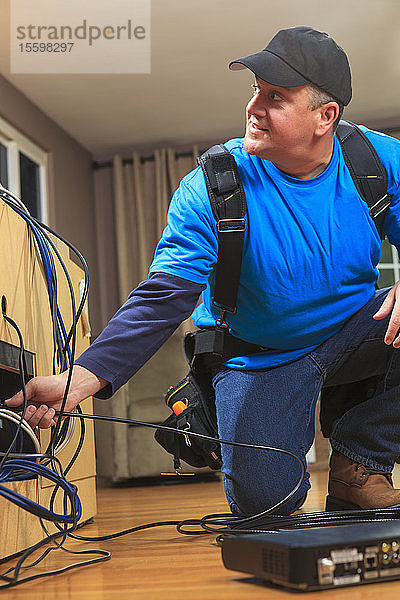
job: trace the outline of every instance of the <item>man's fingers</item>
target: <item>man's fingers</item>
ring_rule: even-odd
[[[400,335],[394,340],[393,345],[394,348],[399,348],[400,346]]]
[[[399,308],[397,311],[393,312],[391,317],[389,323],[385,336],[384,340],[387,345],[391,344],[395,338],[400,328],[400,313]]]
[[[373,318],[378,320],[384,318],[390,313],[393,308],[395,301],[395,293],[393,289],[393,287],[389,292],[387,296],[379,309],[373,316]]]
[[[47,410],[47,411],[42,417],[39,423],[39,427],[44,429],[52,426],[53,421],[55,414],[55,410],[51,408]]]
[[[44,405],[37,407],[31,405],[27,407],[25,415],[25,419],[32,428],[38,426],[41,428],[48,428],[51,426],[55,416],[55,410]]]

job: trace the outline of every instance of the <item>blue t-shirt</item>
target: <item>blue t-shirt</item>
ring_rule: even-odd
[[[269,161],[248,154],[243,147],[243,138],[227,141],[226,146],[236,160],[244,187],[247,203],[247,222],[236,314],[227,314],[226,319],[232,334],[238,338],[269,348],[264,352],[245,357],[237,357],[227,362],[230,367],[257,369],[281,364],[302,357],[338,331],[344,323],[371,298],[378,275],[377,265],[380,258],[381,242],[367,205],[358,194],[344,160],[340,146],[336,139],[331,160],[324,172],[312,179],[297,179],[282,172]],[[166,227],[157,248],[150,272],[161,272],[180,277],[199,284],[207,283],[202,302],[192,316],[198,327],[213,325],[220,312],[211,304],[214,273],[218,247],[216,225],[201,168],[197,168],[183,179],[171,202]],[[394,197],[385,222],[385,231],[391,243],[400,249],[400,141],[362,127],[364,132],[373,144],[388,173],[388,192]]]

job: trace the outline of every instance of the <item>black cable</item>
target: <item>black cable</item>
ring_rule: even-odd
[[[262,445],[250,444],[217,438],[194,432],[185,430],[181,430],[173,427],[124,418],[98,415],[85,414],[81,413],[79,417],[94,420],[98,420],[116,422],[124,424],[134,425],[156,429],[161,429],[185,436],[189,435],[196,438],[236,447],[276,452],[293,458],[299,464],[301,473],[297,483],[287,496],[270,508],[255,515],[243,518],[233,517],[237,521],[250,523],[252,520],[260,518],[274,512],[286,504],[295,494],[301,486],[305,477],[305,468],[303,462],[294,454],[288,450]],[[64,412],[63,416],[74,416],[74,413]]]
[[[239,535],[245,533],[253,533],[257,531],[277,531],[290,528],[319,527],[352,523],[359,523],[395,520],[400,519],[400,508],[377,509],[369,510],[340,511],[324,513],[310,513],[286,516],[270,514],[289,500],[301,485],[303,478],[287,496],[273,507],[255,515],[240,517],[227,513],[208,515],[200,519],[188,519],[177,522],[169,522],[153,523],[128,529],[108,536],[87,537],[73,535],[78,539],[96,541],[102,541],[151,527],[166,524],[176,525],[178,532],[187,535],[199,535],[208,533],[230,533]],[[183,431],[172,428],[130,419],[95,415],[81,414],[81,418],[114,422],[151,427],[156,429],[161,428],[184,435],[188,433],[194,437],[234,446],[275,451],[292,456],[290,452],[280,449],[264,446],[251,445],[219,439],[192,432]],[[202,529],[185,529],[189,527],[198,527]],[[302,466],[301,460],[295,457]],[[64,415],[72,416],[71,412]],[[248,528],[252,523],[254,528]]]
[[[51,275],[51,281],[47,281],[53,327],[54,348],[58,348],[57,352],[59,363],[67,362],[68,344],[72,342],[72,346],[70,365],[74,360],[76,341],[76,325],[87,298],[89,279],[89,275],[87,265],[81,253],[68,241],[32,216],[18,204],[10,193],[2,188],[0,195],[7,204],[25,219],[26,223],[31,227],[37,241],[45,272],[47,262]],[[72,324],[64,345],[61,342],[57,324],[58,320],[57,289],[57,275],[51,249],[58,259],[66,277],[71,296],[72,312]],[[73,287],[65,264],[53,241],[46,231],[51,232],[54,236],[62,240],[77,256],[83,267],[85,285],[78,311],[75,313],[75,303]],[[55,446],[63,441],[60,432],[61,426],[58,422],[56,427],[52,432],[49,451],[54,454]],[[61,408],[64,409],[72,375],[70,371]],[[44,246],[48,252],[47,260],[44,254]],[[53,373],[55,368],[55,355],[53,355]],[[61,329],[63,324],[61,321]]]
[[[64,534],[60,542],[56,543],[54,539],[55,546],[54,546],[48,550],[56,550],[60,549],[68,553],[73,554],[80,554],[85,552],[83,551],[77,551],[66,548],[64,544],[65,544],[69,536],[74,537],[72,533],[68,533],[65,529],[68,527],[64,524],[64,532],[62,531],[63,527],[56,523],[53,524]],[[40,524],[44,532],[48,537],[51,535],[44,523],[42,519],[40,519]],[[49,552],[45,551],[37,560],[34,564],[28,566],[35,566],[42,560],[46,557]],[[53,504],[55,499],[56,491],[57,490],[53,490],[52,496],[50,502],[50,509],[53,510]],[[62,466],[59,460],[57,459],[60,471],[60,476],[65,477],[65,471],[63,471]],[[66,512],[66,497],[64,493],[64,512]],[[98,553],[102,553],[105,551],[98,549],[100,550],[93,550],[90,552]],[[69,465],[73,464],[74,460],[71,460]],[[111,559],[111,553],[110,556]]]
[[[75,554],[100,554],[99,558],[83,561],[58,569],[44,572],[18,579],[19,569],[17,574],[12,578],[0,575],[0,578],[10,582],[0,586],[0,590],[12,587],[37,579],[54,575],[60,574],[79,567],[92,565],[101,562],[110,560],[112,556],[110,552],[103,550],[83,550],[81,551],[76,551]]]
[[[111,534],[102,536],[97,536],[91,537],[74,534],[69,534],[69,537],[79,540],[88,541],[104,541],[114,539],[130,533],[148,529],[156,527],[169,525],[170,526],[178,526],[181,521],[177,520],[166,521],[156,522],[145,524],[137,526]]]
[[[24,397],[24,408],[16,435],[4,457],[0,469],[4,464],[11,465],[12,463],[7,459],[19,434],[27,403],[26,398],[26,388],[24,375],[26,368],[24,353],[24,346],[22,334],[17,324],[11,318],[6,315],[6,306],[5,299],[3,296],[2,307],[2,311],[5,318],[16,330],[19,337],[20,345],[20,362],[21,384]],[[15,569],[14,578],[7,585],[2,587],[8,587],[12,585],[35,578],[36,576],[20,579],[17,583],[19,568],[30,568],[35,566],[45,558],[52,549],[56,549],[61,547],[67,538],[67,533],[62,530],[62,542],[54,547],[45,551],[39,558],[29,565],[22,566],[24,561],[26,561],[31,551],[25,552]],[[81,434],[77,448],[67,467],[69,469],[72,467],[83,444],[85,431],[85,427],[81,419]],[[26,505],[24,508],[40,517],[40,504],[34,508]],[[96,553],[108,558],[110,557],[109,552],[101,551],[91,551],[90,553]],[[90,564],[104,559],[95,559],[90,561],[83,561],[75,566]],[[42,525],[47,536],[44,541],[46,542],[53,538],[49,535],[41,520]],[[59,487],[59,482],[53,491],[52,502]],[[9,579],[10,570],[1,576],[4,579]],[[77,518],[74,516],[74,530],[77,524]],[[90,551],[80,551],[76,554],[86,554]],[[58,571],[59,572],[73,568],[74,565]],[[54,462],[55,456],[50,456],[51,462]],[[64,503],[66,500],[65,489],[64,491]],[[13,500],[12,494],[10,493],[9,499]],[[73,324],[76,328],[76,318]],[[42,516],[48,517],[45,512]],[[75,553],[64,548],[64,550]],[[75,496],[77,490],[75,486]],[[47,574],[52,574],[52,571]]]
[[[68,534],[62,531],[63,536],[60,544],[59,544],[47,550],[33,563],[20,568],[30,568],[37,565],[39,563],[48,555],[51,550],[59,549],[60,548],[70,553],[77,554],[85,554],[89,553],[99,554],[107,559],[112,556],[108,553],[102,550],[84,551],[73,551],[63,547],[63,545],[67,539]],[[67,466],[68,471],[72,467],[82,447],[85,433],[85,427],[81,419],[81,433],[77,448],[72,458]],[[104,559],[94,559],[89,561],[84,561],[57,571],[45,573],[49,575],[79,566],[92,564]],[[36,576],[20,579],[17,582],[18,576],[17,574],[13,582],[6,586],[0,586],[3,587],[9,587],[9,585],[16,585],[25,581],[28,581]],[[53,513],[53,505],[55,496],[60,486],[57,482],[52,494],[50,506],[50,509]],[[44,525],[42,520],[40,519],[41,525],[47,536],[47,542],[50,538],[49,533]],[[61,471],[61,465],[58,460],[54,456],[50,456],[51,462],[58,461]],[[67,498],[64,489],[64,507],[66,511],[65,503]],[[25,561],[30,553],[25,553],[23,557]],[[36,508],[34,515],[35,514],[40,517]],[[77,410],[81,410],[79,406]],[[75,526],[77,520],[75,518]],[[43,576],[46,574],[42,574],[39,576]],[[61,473],[63,477],[65,475]]]
[[[76,525],[74,525],[65,532],[57,532],[45,538],[29,548],[25,552],[18,561],[16,565],[12,570],[14,572],[14,576],[10,577],[8,575],[11,571],[9,570],[2,574],[0,574],[0,578],[8,582],[5,584],[0,586],[0,590],[15,586],[25,582],[44,577],[65,572],[75,568],[109,560],[111,557],[111,553],[104,550],[90,550],[76,551],[77,554],[100,554],[99,558],[72,564],[62,568],[41,573],[20,579],[18,577],[24,563],[29,556],[44,545],[57,538],[76,529]],[[35,565],[38,563],[35,560]]]
[[[0,590],[17,585],[35,579],[67,571],[80,566],[84,566],[111,559],[111,555],[108,551],[102,550],[85,550],[73,551],[62,546],[65,541],[68,534],[76,530],[78,518],[77,514],[75,513],[72,526],[69,529],[66,524],[65,529],[54,534],[49,534],[44,526],[47,536],[42,540],[25,551],[14,567],[1,574],[0,578],[8,582],[4,585],[0,585]],[[96,554],[100,556],[97,558],[79,562],[56,570],[48,571],[27,577],[23,578],[19,578],[19,574],[22,569],[32,568],[41,562],[51,551],[61,548],[65,551],[74,554]],[[24,564],[31,554],[49,542],[53,541],[62,536],[62,542],[51,548],[47,549],[32,563],[25,565]],[[15,574],[11,577],[8,575],[13,572]],[[77,490],[75,486],[75,495]]]
[[[74,361],[76,345],[76,328],[78,320],[77,312],[75,310],[75,298],[72,283],[65,264],[56,247],[50,237],[46,233],[45,235],[51,246],[55,252],[63,270],[67,280],[70,293],[72,309],[72,324],[63,349],[64,354],[67,352],[70,341],[72,346],[71,350],[70,367],[72,367]],[[61,420],[60,418],[52,433],[51,446],[54,452],[55,447],[60,440]],[[67,381],[64,395],[60,410],[61,413],[65,407],[72,376],[72,368],[70,368]],[[43,224],[36,221],[39,226],[43,228]],[[80,303],[83,309],[84,304]],[[85,281],[86,279],[86,271],[85,273]]]
[[[81,418],[82,410],[79,405],[76,408],[77,412],[74,418],[78,419],[81,427],[80,435],[77,446],[74,453],[67,466],[63,470],[64,476],[66,476],[76,461],[79,455],[84,443],[86,432],[86,428],[85,423],[83,418]]]
[[[50,536],[40,516],[40,505],[36,505],[34,511],[26,506],[24,508],[39,517],[46,536],[42,541],[25,551],[15,567],[9,569],[4,573],[0,575],[0,579],[8,582],[4,585],[0,585],[0,589],[9,588],[28,581],[42,577],[64,572],[80,566],[84,566],[111,559],[111,555],[108,551],[100,550],[89,550],[73,551],[63,547],[69,533],[75,530],[77,526],[77,518],[75,513],[72,528],[67,529],[67,525],[62,531]],[[75,554],[98,554],[99,558],[84,561],[59,569],[38,574],[23,578],[19,578],[19,574],[21,570],[31,568],[38,565],[41,561],[45,559],[51,551],[60,548],[67,552]],[[2,307],[3,317],[14,327],[18,335],[20,344],[19,357],[19,363],[21,379],[21,383],[24,399],[24,405],[17,431],[11,443],[0,464],[0,472],[3,467],[6,464],[11,466],[15,461],[9,461],[11,451],[20,432],[27,405],[26,387],[25,378],[26,366],[24,354],[24,346],[22,333],[15,321],[6,314],[6,304],[3,296]],[[27,565],[24,565],[29,556],[43,545],[59,537],[62,537],[61,543],[53,547],[47,549],[33,562]],[[85,433],[85,428],[83,420],[81,418],[81,435],[75,453],[67,466],[66,471],[70,469],[74,463],[82,447]],[[56,484],[51,500],[51,510],[52,510],[55,497],[60,485]],[[50,456],[49,458],[51,462],[58,461],[61,470],[61,465],[56,457]],[[71,502],[72,509],[74,512],[75,503]],[[64,491],[64,501],[66,500],[65,489]],[[76,495],[77,490],[76,486],[74,486]],[[12,502],[12,495],[10,491],[11,497],[9,498]],[[14,575],[10,577],[12,571]],[[78,416],[74,414],[75,419]],[[48,516],[43,514],[44,518]]]
[[[35,232],[39,231],[44,240],[53,250],[58,259],[66,277],[70,291],[73,317],[75,312],[74,307],[75,307],[73,287],[65,264],[56,246],[51,238],[47,233],[47,231],[59,239],[73,251],[81,263],[84,273],[84,287],[81,300],[64,346],[64,350],[68,345],[72,337],[75,326],[83,310],[87,298],[89,286],[89,273],[86,261],[77,248],[62,236],[40,221],[31,215],[26,213],[22,215],[29,225],[34,224],[35,228]],[[12,196],[7,196],[6,190],[1,190],[0,195],[6,203],[20,214],[22,210],[20,206],[13,200]],[[54,285],[57,285],[57,277],[54,263],[50,252],[49,257],[51,261],[51,270],[53,275]],[[56,320],[54,315],[54,321]]]
[[[2,457],[0,464],[0,473],[14,447],[16,441],[21,431],[23,422],[27,407],[27,399],[25,381],[26,383],[26,363],[24,353],[24,345],[21,331],[15,321],[6,314],[7,308],[5,296],[3,296],[1,303],[2,314],[5,320],[16,330],[19,340],[20,345],[19,352],[19,367],[21,382],[23,393],[23,408],[15,435],[9,446],[9,447]]]
[[[68,240],[32,215],[25,215],[40,229],[41,233],[45,238],[54,250],[62,266],[63,262],[54,243],[46,232],[50,233],[64,243],[76,255],[82,266],[84,273],[84,279],[85,283],[80,304],[76,313],[76,318],[78,321],[88,296],[89,282],[89,270],[85,259],[79,250]],[[22,209],[11,196],[7,195],[7,190],[3,189],[0,192],[0,196],[12,209],[17,209],[19,213]],[[73,335],[70,329],[69,340],[67,340],[66,346]]]
[[[85,436],[85,427],[84,420],[80,418],[81,431],[80,436],[77,447],[70,461],[64,470],[61,465],[60,461],[58,461],[60,470],[60,476],[64,479],[69,471],[72,467],[76,460],[82,448],[84,442]],[[54,488],[51,495],[50,500],[50,511],[54,512],[54,502],[60,486],[57,484]],[[67,497],[64,494],[64,504]],[[79,405],[76,409],[81,412]],[[45,529],[43,524],[41,522],[43,528]],[[64,510],[65,512],[65,505]]]
[[[78,308],[76,312],[76,321],[78,321],[85,305],[87,299],[89,287],[89,283],[90,279],[88,267],[85,259],[78,249],[68,240],[52,229],[44,223],[40,222],[39,220],[34,217],[32,219],[36,224],[52,234],[53,235],[69,247],[76,256],[80,262],[82,266],[84,273],[84,288],[82,293],[82,297]]]

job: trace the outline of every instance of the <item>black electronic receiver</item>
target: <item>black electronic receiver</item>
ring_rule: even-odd
[[[222,543],[222,556],[224,564],[228,569],[247,573],[275,584],[301,591],[309,591],[394,580],[400,578],[400,524],[393,520],[389,522],[369,523],[288,531],[270,532],[239,535],[224,535]]]

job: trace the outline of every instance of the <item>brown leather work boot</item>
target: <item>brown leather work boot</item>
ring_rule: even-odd
[[[400,506],[400,490],[394,489],[391,474],[364,466],[353,461],[337,451],[333,451],[330,462],[330,469],[328,489],[328,495],[326,501],[326,511],[386,508]]]

